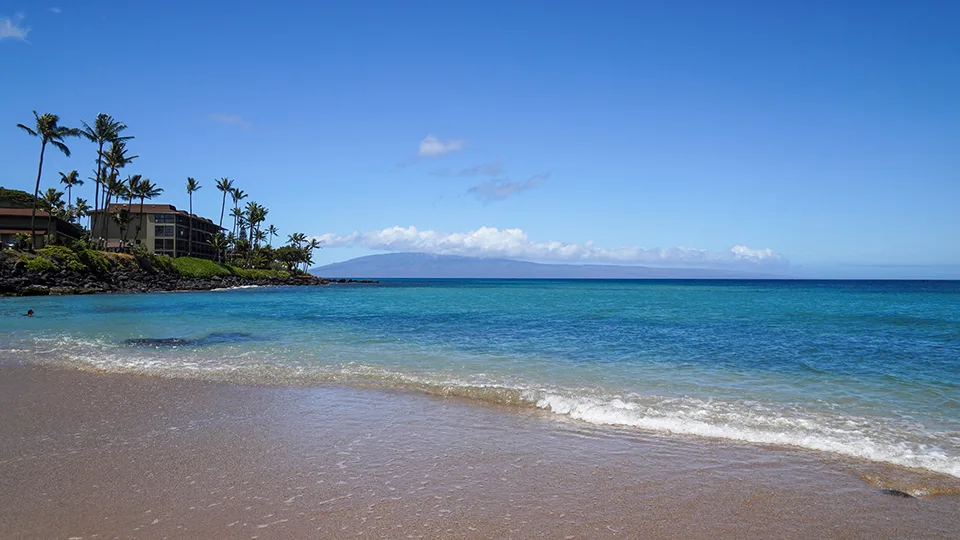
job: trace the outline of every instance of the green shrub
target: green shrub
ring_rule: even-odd
[[[176,272],[185,277],[200,278],[209,278],[217,276],[229,276],[234,274],[230,267],[208,260],[189,257],[180,257],[169,260]]]
[[[188,257],[171,258],[161,257],[168,260],[175,271],[185,277],[204,278],[236,276],[249,279],[268,279],[289,277],[289,272],[266,269],[244,269],[203,259]]]
[[[32,242],[32,236],[28,233],[23,232],[19,232],[14,235],[14,248],[21,250],[26,250],[31,248]]]
[[[109,258],[104,253],[90,249],[86,249],[77,252],[77,257],[87,268],[96,273],[103,274],[109,272],[111,266]]]
[[[75,271],[81,271],[86,269],[86,265],[82,262],[74,251],[65,246],[57,245],[51,245],[37,250],[38,255],[60,264],[70,270]]]
[[[31,272],[51,272],[56,270],[56,265],[50,260],[42,256],[28,256],[23,259],[24,268]]]

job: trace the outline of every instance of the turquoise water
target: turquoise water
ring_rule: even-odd
[[[209,292],[0,299],[0,352],[6,360],[63,364],[87,368],[275,384],[308,384],[324,381],[407,388],[539,408],[594,424],[800,447],[941,472],[960,477],[960,282],[662,281],[459,281],[389,282],[376,286],[308,288],[263,288]],[[182,338],[177,342],[154,343],[140,338]],[[30,307],[38,313],[34,319],[20,316]]]

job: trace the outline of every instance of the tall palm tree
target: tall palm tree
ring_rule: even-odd
[[[99,112],[92,127],[82,120],[81,122],[84,127],[80,134],[92,142],[98,144],[97,163],[97,172],[95,178],[99,180],[103,178],[104,155],[103,150],[105,144],[119,141],[132,139],[132,136],[121,137],[120,133],[128,127],[124,124],[115,120],[108,114]],[[99,204],[100,184],[98,181],[95,192],[94,211],[98,210]]]
[[[237,188],[233,188],[231,192],[232,197],[235,207],[236,212],[233,213],[235,218],[233,230],[235,237],[237,234],[237,227],[239,223],[239,218],[235,214],[239,213],[240,208],[239,203],[248,196],[244,191]]]
[[[233,232],[231,232],[231,236],[236,237],[237,235],[237,227],[243,223],[243,219],[244,213],[240,208],[236,207],[231,210],[231,216],[234,220]]]
[[[109,150],[103,154],[104,164],[109,167],[109,173],[106,177],[106,184],[107,188],[103,200],[104,201],[103,208],[105,217],[109,212],[109,208],[111,195],[119,195],[123,190],[123,182],[120,182],[121,190],[110,190],[111,186],[117,187],[118,170],[129,164],[135,159],[139,157],[138,155],[131,156],[127,156],[126,137],[112,142]],[[103,237],[107,237],[107,220],[103,219]]]
[[[272,239],[273,237],[278,236],[278,231],[277,229],[274,225],[270,224],[267,230],[267,234],[270,236],[269,243],[270,247],[272,247]]]
[[[135,238],[139,238],[139,233],[144,222],[144,200],[151,200],[163,193],[163,189],[154,184],[147,178],[142,178],[138,184],[134,194],[135,196],[140,198],[140,214],[135,234]]]
[[[73,206],[73,215],[78,221],[84,217],[90,216],[89,215],[91,208],[88,204],[87,200],[82,198],[78,197],[75,202]]]
[[[70,202],[72,199],[72,186],[79,186],[84,184],[83,180],[79,178],[78,171],[73,170],[66,174],[62,172],[59,173],[61,177],[60,182],[67,186],[67,195],[68,207]]]
[[[192,230],[193,213],[192,208],[192,201],[193,193],[203,187],[193,178],[188,176],[186,184],[186,190],[189,196],[189,212],[190,214],[188,224],[188,231],[187,252],[188,256],[192,256],[192,245],[193,241]]]
[[[304,270],[305,274],[308,271],[309,265],[313,264],[312,256],[312,252],[316,249],[322,249],[322,245],[316,238],[312,238],[309,242],[305,247],[306,251],[304,264]]]
[[[233,185],[233,181],[225,177],[223,177],[216,181],[216,186],[218,190],[222,192],[222,202],[220,219],[218,225],[222,230],[222,223],[224,215],[226,197],[229,191],[232,193]]]
[[[45,148],[48,143],[52,145],[69,158],[70,150],[63,141],[64,137],[79,136],[79,130],[59,125],[59,116],[48,113],[39,116],[34,109],[35,123],[35,130],[23,124],[17,124],[17,126],[32,136],[41,138],[41,149],[34,195],[34,201],[31,219],[31,231],[33,246],[36,247],[36,240],[35,221],[43,163]]]

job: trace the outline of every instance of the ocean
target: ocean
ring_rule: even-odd
[[[7,298],[0,300],[0,355],[8,362],[271,385],[341,385],[402,389],[505,405],[501,409],[535,409],[602,429],[629,430],[805,449],[960,477],[960,281],[801,281],[397,280],[375,285],[249,289],[155,294]],[[32,308],[36,317],[21,316]]]

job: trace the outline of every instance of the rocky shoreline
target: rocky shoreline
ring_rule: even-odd
[[[332,279],[309,276],[295,276],[283,278],[247,278],[236,276],[217,276],[209,278],[186,277],[170,274],[136,271],[97,275],[85,272],[60,271],[55,273],[36,274],[28,272],[18,276],[0,276],[0,296],[32,296],[119,293],[136,293],[182,291],[199,291],[248,286],[321,286],[333,284],[377,284],[377,280]]]

